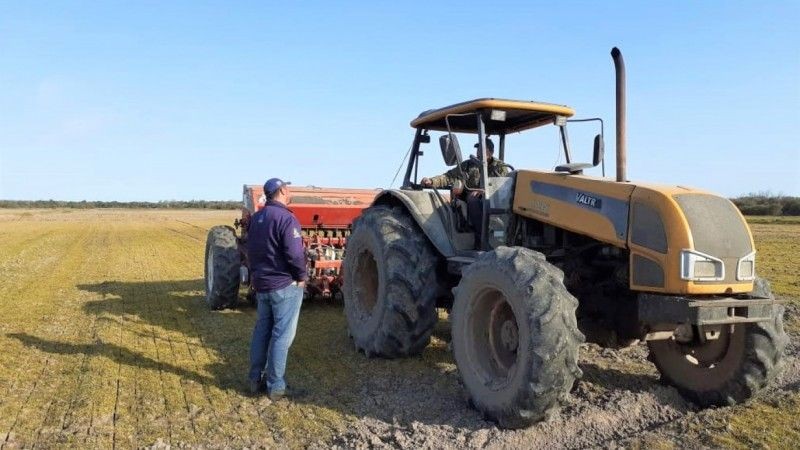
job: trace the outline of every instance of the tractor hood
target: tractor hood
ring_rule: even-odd
[[[731,294],[751,291],[755,271],[754,246],[750,230],[738,209],[727,199],[708,192],[685,187],[625,182],[579,175],[522,170],[517,173],[514,207],[516,213],[623,248],[630,249],[630,283],[634,290],[680,294]]]
[[[727,294],[750,292],[755,274],[755,248],[750,230],[742,214],[730,200],[708,192],[684,187],[674,187],[642,184],[636,186],[631,197],[629,248],[631,252],[631,285],[641,290],[656,290],[662,292],[689,294]],[[663,272],[663,283],[658,283],[660,272]]]

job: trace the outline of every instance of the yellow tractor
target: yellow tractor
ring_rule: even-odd
[[[583,175],[583,171],[603,162],[603,133],[596,135],[592,163],[574,162],[567,131],[573,109],[548,103],[484,98],[424,112],[410,123],[416,131],[402,188],[384,190],[355,222],[344,263],[345,282],[343,290],[348,327],[356,347],[368,355],[392,358],[420,353],[429,342],[439,306],[451,310],[452,352],[472,405],[502,427],[520,428],[540,420],[560,404],[582,373],[578,364],[579,345],[586,340],[614,348],[646,340],[652,360],[664,380],[700,406],[727,405],[749,399],[777,374],[788,339],[783,329],[783,307],[774,300],[767,282],[757,277],[754,242],[744,217],[729,200],[698,189],[633,182],[626,177],[624,64],[619,49],[612,49],[617,75],[616,179]],[[509,176],[490,176],[486,137],[499,140],[499,160],[505,157],[507,137],[520,132],[555,127],[566,163],[548,171],[509,168]],[[433,134],[437,134],[444,161],[462,173],[446,193],[418,182],[418,169],[423,147]],[[477,141],[478,156],[463,161],[457,136]],[[477,203],[478,217],[466,211]]]

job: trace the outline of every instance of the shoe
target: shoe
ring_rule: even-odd
[[[283,390],[276,390],[269,393],[268,395],[271,400],[275,401],[286,398],[294,400],[299,399],[305,397],[308,393],[306,390],[301,388],[288,387]]]
[[[286,391],[284,390],[276,390],[268,393],[268,397],[273,401],[277,401],[282,399],[286,397]]]
[[[258,380],[250,380],[249,383],[249,393],[254,396],[260,394],[264,389],[264,383],[260,379]]]

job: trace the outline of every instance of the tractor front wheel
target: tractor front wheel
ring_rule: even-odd
[[[788,338],[783,328],[783,305],[773,305],[771,320],[764,322],[718,326],[718,338],[701,342],[696,338],[692,342],[682,343],[673,338],[648,342],[650,358],[661,374],[663,381],[676,387],[683,395],[701,406],[724,406],[742,402],[753,396],[779,373]],[[758,297],[772,298],[768,282],[757,278],[753,293]]]
[[[456,291],[452,317],[452,348],[459,372],[474,406],[488,418],[505,428],[522,428],[543,419],[549,411],[556,409],[582,373],[578,366],[578,346],[585,339],[578,329],[575,312],[579,301],[564,288],[562,271],[547,262],[542,254],[525,248],[502,246],[482,255],[465,270]]]

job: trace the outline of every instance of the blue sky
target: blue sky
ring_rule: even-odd
[[[629,179],[699,187],[730,196],[761,190],[800,196],[800,2],[633,2],[261,2],[139,1],[81,2],[0,1],[0,199],[95,200],[239,199],[242,185],[280,176],[299,184],[345,187],[388,187],[413,137],[409,121],[423,110],[479,97],[534,99],[573,106],[580,117],[603,117],[606,121],[607,174],[613,174],[614,79],[610,48],[621,47],[628,71]],[[516,166],[551,170],[559,152],[554,133],[545,137],[510,139],[506,160]],[[433,146],[422,165],[431,175],[446,169]],[[590,140],[576,138],[574,152],[590,159]],[[575,136],[595,132],[589,124]]]

